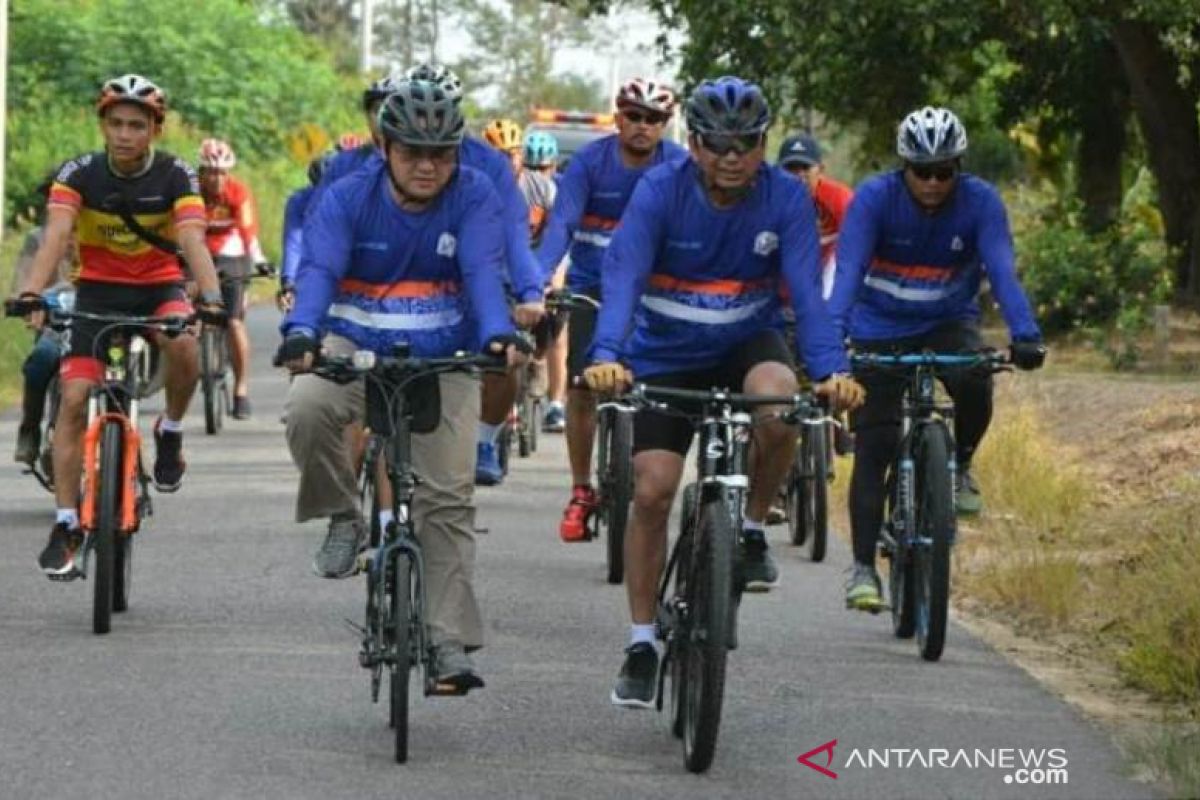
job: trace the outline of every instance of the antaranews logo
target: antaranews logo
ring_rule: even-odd
[[[1028,785],[1067,785],[1069,777],[1067,753],[1064,748],[853,748],[840,764],[835,764],[835,750],[839,740],[833,739],[798,756],[799,763],[824,776],[836,780],[840,774],[833,769],[837,765],[844,773],[860,769],[936,769],[1005,770],[1002,781],[1007,784]]]

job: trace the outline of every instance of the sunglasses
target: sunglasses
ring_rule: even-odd
[[[745,155],[759,146],[763,138],[761,133],[735,135],[702,134],[698,137],[701,145],[704,149],[721,158],[732,151],[739,155]]]
[[[458,148],[454,146],[422,146],[405,144],[400,146],[400,154],[405,161],[418,162],[427,160],[437,165],[447,165],[455,162]]]
[[[625,120],[633,124],[644,124],[654,126],[664,125],[668,121],[669,117],[664,115],[631,110],[623,110],[621,113]]]
[[[916,178],[922,181],[935,180],[942,183],[949,182],[958,174],[958,166],[953,163],[941,163],[939,164],[909,164],[908,168]]]

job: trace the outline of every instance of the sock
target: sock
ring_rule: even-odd
[[[554,409],[561,411],[565,410],[563,402],[555,400],[550,402],[549,408]]]
[[[765,527],[763,521],[752,520],[748,518],[743,518],[743,534],[752,533],[756,533],[759,535],[765,535]]]
[[[378,511],[378,518],[381,531],[386,531],[388,526],[394,519],[394,515],[391,509],[386,509]]]
[[[480,421],[478,431],[479,442],[483,443],[494,444],[500,429],[502,425],[494,425]]]
[[[69,508],[61,509],[56,509],[56,523],[66,523],[70,529],[78,528],[80,524],[76,508]]]
[[[183,432],[183,426],[182,421],[172,420],[164,416],[160,418],[159,425],[159,429],[164,432],[181,433]]]
[[[631,624],[631,635],[630,644],[647,643],[655,646],[656,638],[656,630],[654,624],[635,624]]]

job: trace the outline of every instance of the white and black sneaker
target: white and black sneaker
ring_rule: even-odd
[[[657,650],[653,644],[646,642],[638,642],[627,648],[625,660],[610,698],[614,705],[628,708],[649,709],[654,707],[659,661]]]

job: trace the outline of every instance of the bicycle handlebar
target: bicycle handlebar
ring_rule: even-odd
[[[690,401],[708,404],[725,404],[746,408],[750,408],[767,405],[786,405],[798,410],[805,410],[817,407],[818,403],[811,394],[799,393],[792,395],[770,395],[737,393],[715,388],[706,390],[681,389],[669,387],[650,386],[643,383],[637,383],[621,398],[634,403],[650,401]]]
[[[25,316],[39,310],[48,311],[50,328],[63,329],[69,321],[77,319],[98,322],[117,327],[139,327],[159,329],[166,333],[182,332],[198,318],[195,314],[184,316],[141,316],[98,314],[80,311],[69,311],[62,308],[49,305],[43,297],[26,297],[6,300],[4,310],[6,316],[13,317]]]
[[[309,372],[319,377],[341,383],[348,382],[372,373],[405,377],[409,378],[427,374],[457,371],[483,370],[488,371],[506,369],[505,356],[485,354],[457,353],[452,357],[430,358],[380,356],[369,350],[360,350],[349,356],[322,356]]]
[[[892,354],[878,353],[855,353],[851,355],[851,361],[854,366],[885,368],[908,368],[921,366],[939,368],[971,368],[987,366],[997,369],[1004,369],[1012,364],[1010,357],[1005,353],[993,350],[970,353],[939,353],[931,351]]]
[[[544,302],[547,310],[563,310],[587,308],[598,310],[602,307],[600,301],[585,294],[574,293],[566,289],[560,289],[549,292],[546,296]]]

